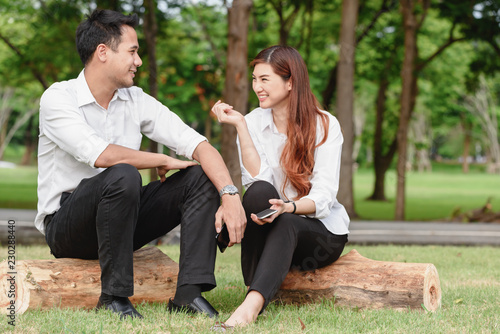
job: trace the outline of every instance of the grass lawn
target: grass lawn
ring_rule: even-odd
[[[408,172],[406,176],[406,220],[419,221],[437,220],[449,218],[454,210],[459,209],[464,212],[484,206],[490,197],[493,211],[500,211],[500,176],[477,171],[464,174],[454,168],[440,166],[431,173]],[[360,219],[377,220],[394,220],[396,181],[397,173],[393,170],[388,171],[386,178],[386,192],[387,202],[373,201],[366,200],[371,194],[373,190],[374,175],[372,171],[367,169],[360,169],[355,175],[355,207]]]
[[[339,307],[329,300],[307,305],[296,306],[271,304],[257,322],[234,333],[434,333],[500,333],[500,268],[498,260],[500,256],[500,248],[488,247],[400,246],[351,246],[346,247],[345,253],[354,248],[367,257],[377,260],[405,262],[433,263],[437,268],[440,278],[442,293],[442,307],[434,313],[427,313],[423,310],[396,311],[388,309],[376,310]],[[30,311],[16,318],[16,327],[9,326],[4,316],[0,324],[0,332],[35,333],[209,333],[214,321],[203,316],[171,315],[165,312],[165,304],[140,304],[138,309],[146,319],[121,321],[114,315],[104,312],[96,313],[92,311],[55,309]],[[220,313],[220,318],[223,322],[241,301],[245,292],[239,264],[239,247],[236,246],[219,255],[216,265],[217,288],[204,295]],[[51,258],[47,246],[18,246],[17,259]],[[178,260],[178,246],[161,246],[160,248],[174,260]],[[0,259],[7,257],[7,250],[4,246],[0,251]]]
[[[460,208],[463,212],[482,207],[490,197],[494,211],[500,211],[500,176],[488,174],[474,168],[469,174],[463,174],[457,166],[440,164],[435,167],[433,173],[425,173],[411,172],[407,174],[407,190],[406,220],[423,221],[444,219],[449,218],[455,209]],[[355,207],[360,219],[375,220],[394,220],[394,207],[396,176],[395,171],[390,170],[386,177],[386,190],[387,202],[373,201],[366,200],[373,190],[373,172],[369,169],[359,169],[354,176],[355,200]],[[0,168],[0,208],[11,208],[36,209],[37,197],[36,193],[37,173],[36,167],[18,167],[14,169]],[[149,179],[148,171],[142,171],[144,184]]]
[[[27,167],[5,168],[0,168],[0,208],[31,209],[36,209],[37,201],[37,193],[36,189],[37,185],[37,167],[29,166]]]

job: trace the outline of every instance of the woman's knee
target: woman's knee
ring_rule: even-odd
[[[279,198],[279,194],[274,186],[268,182],[264,181],[257,181],[250,186],[246,191],[243,197],[243,205],[245,210],[249,210],[254,213],[257,213],[256,210],[260,211],[270,207],[269,199]]]

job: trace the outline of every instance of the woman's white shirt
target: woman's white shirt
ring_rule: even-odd
[[[323,111],[329,118],[329,133],[326,142],[315,149],[314,156],[315,163],[311,180],[312,187],[309,194],[302,198],[309,198],[315,202],[316,212],[306,216],[319,219],[330,232],[339,235],[349,234],[349,217],[343,205],[338,202],[336,197],[338,192],[339,184],[341,153],[343,138],[339,122],[335,117]],[[243,165],[239,137],[237,142],[242,174],[242,183],[247,188],[256,181],[263,180],[273,184],[283,200],[296,198],[297,193],[289,183],[283,192],[285,176],[280,164],[280,157],[287,138],[285,134],[279,133],[274,124],[271,109],[257,108],[245,116],[246,123],[251,137],[261,160],[260,172],[253,178]],[[323,139],[324,134],[321,121],[318,117],[316,136],[316,145]]]

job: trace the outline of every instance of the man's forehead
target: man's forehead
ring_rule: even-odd
[[[122,29],[123,29],[123,32],[121,38],[121,43],[119,43],[129,49],[138,49],[139,47],[137,35],[135,29],[129,26],[125,25]]]

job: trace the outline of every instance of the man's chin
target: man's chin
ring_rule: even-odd
[[[131,82],[122,82],[120,86],[118,87],[121,88],[129,88],[133,86],[134,84],[133,80],[129,81]]]

